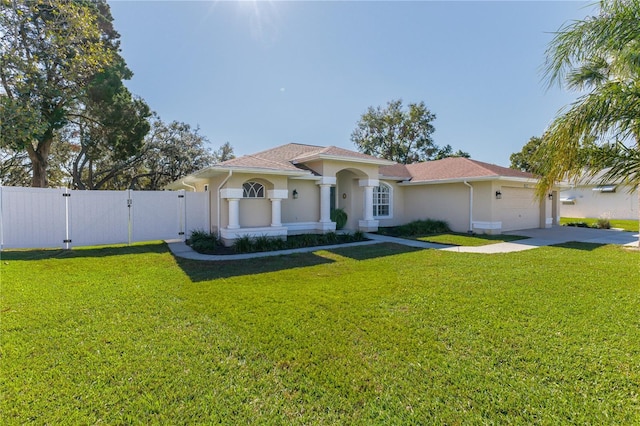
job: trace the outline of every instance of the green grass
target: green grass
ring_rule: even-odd
[[[429,235],[416,238],[417,240],[434,243],[461,246],[480,246],[493,244],[502,242],[506,242],[520,240],[527,237],[525,237],[510,235],[486,235],[476,234],[472,235],[456,233],[443,233],[441,234]]]
[[[609,219],[610,224],[612,228],[618,228],[622,229],[626,231],[634,232],[638,232],[639,228],[639,220],[634,220]],[[590,226],[594,226],[597,222],[599,218],[577,218],[561,217],[560,224],[563,225],[569,223],[583,222]]]
[[[43,424],[398,424],[640,424],[640,316],[639,253],[612,246],[569,244],[509,254],[483,255],[412,249],[395,245],[376,245],[238,262],[202,262],[174,259],[164,244],[66,251],[3,252],[0,267],[0,424],[7,425],[28,423]]]

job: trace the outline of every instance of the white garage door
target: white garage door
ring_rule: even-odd
[[[524,229],[539,228],[540,224],[540,208],[533,189],[526,188],[506,187],[501,187],[502,200],[496,200],[501,209],[502,231],[508,231]]]

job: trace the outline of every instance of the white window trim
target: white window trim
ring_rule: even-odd
[[[394,188],[390,185],[384,182],[380,181],[378,186],[380,187],[384,186],[384,187],[388,188],[389,198],[389,215],[376,215],[377,212],[375,208],[378,204],[376,204],[376,200],[377,200],[375,188],[374,189],[373,201],[374,213],[373,217],[376,219],[389,219],[393,218],[393,212],[394,196],[393,191],[394,193]]]
[[[255,181],[246,181],[248,182],[244,182],[242,187],[243,191],[243,199],[264,199],[266,196],[266,190],[265,185],[259,182]],[[250,196],[251,195],[251,191],[247,191],[246,192],[245,185],[249,184],[251,189],[253,193],[257,195],[258,191],[256,190],[256,186],[259,185],[262,189],[262,196]]]

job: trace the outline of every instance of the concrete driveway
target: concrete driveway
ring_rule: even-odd
[[[618,244],[622,245],[633,244],[637,245],[638,239],[638,232],[628,232],[616,230],[597,229],[563,226],[555,226],[555,227],[544,229],[535,229],[507,232],[505,234],[525,236],[535,240],[548,241],[552,244],[557,244],[571,241],[604,244]]]
[[[449,251],[493,254],[491,253],[504,253],[522,251],[544,246],[559,244],[573,241],[578,242],[602,244],[618,244],[633,247],[637,247],[638,243],[638,233],[613,230],[605,230],[586,228],[559,226],[545,229],[534,229],[505,232],[505,234],[523,236],[529,238],[510,242],[500,243],[477,247],[450,247],[442,250]]]

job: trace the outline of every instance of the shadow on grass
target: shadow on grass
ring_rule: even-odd
[[[608,244],[595,243],[591,243],[581,242],[570,241],[568,242],[551,245],[551,247],[565,248],[586,251],[592,251],[604,246]]]
[[[329,250],[327,250],[338,255],[356,260],[367,260],[377,258],[418,251],[426,250],[427,249],[413,247],[392,243],[381,243],[367,246],[338,248]]]
[[[325,264],[333,263],[333,260],[311,253],[299,253],[297,254],[285,255],[251,259],[246,260],[222,261],[211,261],[193,260],[175,257],[177,263],[182,270],[188,275],[192,282],[198,282],[224,278],[273,272],[296,268],[308,267]]]
[[[113,245],[102,247],[85,247],[69,249],[23,249],[4,251],[0,253],[0,258],[4,261],[22,261],[33,260],[56,259],[75,258],[92,257],[96,258],[123,255],[153,253],[166,253],[168,249],[165,243],[160,241],[149,243],[138,243],[130,246],[126,245]]]
[[[193,260],[175,257],[177,263],[193,282],[198,282],[239,276],[273,272],[333,263],[338,260],[313,252],[309,253],[300,253],[243,260],[223,261],[211,261]],[[416,251],[420,249],[388,243],[371,245],[323,250],[322,246],[318,247],[318,252],[325,251],[338,256],[360,261]]]

